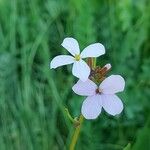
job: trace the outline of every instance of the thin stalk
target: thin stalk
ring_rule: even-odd
[[[96,58],[93,58],[93,63],[92,67],[95,68],[96,66]]]
[[[80,123],[76,128],[72,138],[71,143],[69,149],[70,150],[74,150],[76,144],[79,136],[82,124],[84,120],[84,119],[83,115],[80,115],[79,119],[79,123]]]

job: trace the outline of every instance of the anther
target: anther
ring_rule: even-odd
[[[95,92],[97,93],[95,94],[101,94],[102,92],[98,87]]]
[[[78,61],[80,60],[80,54],[76,54],[75,56],[75,60]]]

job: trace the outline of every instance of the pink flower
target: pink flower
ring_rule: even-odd
[[[72,87],[73,91],[77,94],[83,96],[87,96],[87,97],[83,102],[81,110],[83,116],[87,119],[96,119],[99,115],[101,112],[102,106],[106,112],[114,116],[121,113],[123,109],[123,104],[119,97],[116,95],[115,94],[115,93],[123,91],[125,86],[125,80],[119,75],[112,75],[108,77],[98,86],[92,81],[88,79],[85,83],[80,80]]]

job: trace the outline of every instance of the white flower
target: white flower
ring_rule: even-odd
[[[80,80],[85,81],[87,80],[90,74],[90,69],[89,67],[83,59],[89,57],[99,57],[99,56],[104,54],[105,53],[105,49],[103,45],[99,43],[92,44],[87,47],[80,53],[79,45],[77,41],[73,38],[65,38],[62,44],[60,44],[70,52],[72,56],[66,55],[61,55],[57,56],[52,60],[50,64],[50,68],[57,68],[57,67],[73,63],[72,74],[80,79]]]
[[[99,86],[99,87],[92,81],[88,79],[86,82],[82,82],[80,79],[73,87],[74,88],[72,88],[75,93],[82,96],[87,96],[87,97],[83,102],[83,104],[81,110],[83,116],[87,119],[94,119],[98,117],[98,116],[101,112],[102,106],[106,112],[114,116],[120,113],[123,109],[123,104],[119,97],[115,95],[115,93],[123,91],[125,86],[125,82],[123,78],[119,75],[111,75],[103,81],[102,82]]]

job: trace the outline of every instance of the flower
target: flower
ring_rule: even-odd
[[[106,112],[114,116],[121,113],[123,109],[123,104],[119,97],[116,95],[115,94],[115,93],[123,91],[125,86],[125,80],[119,75],[112,75],[103,80],[102,83],[98,86],[92,81],[88,79],[85,83],[80,80],[72,87],[73,91],[77,94],[83,96],[87,96],[87,97],[83,102],[81,110],[83,116],[87,119],[96,119],[101,112],[102,106]]]
[[[79,45],[77,41],[73,38],[65,38],[62,44],[61,44],[64,48],[68,50],[72,56],[66,55],[61,55],[57,56],[51,61],[50,66],[51,70],[53,67],[54,69],[60,66],[66,65],[68,64],[72,64],[73,62],[72,74],[78,78],[83,81],[86,81],[88,78],[90,74],[90,69],[89,67],[83,59],[89,57],[99,57],[99,56],[104,54],[105,53],[105,49],[103,45],[99,43],[95,43],[88,46],[80,53]]]

